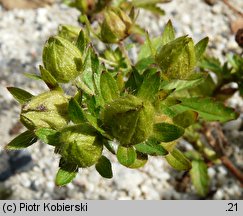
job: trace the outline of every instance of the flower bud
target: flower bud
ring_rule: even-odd
[[[154,117],[155,113],[154,112],[154,108],[150,102],[141,100],[141,99],[136,97],[132,95],[125,95],[127,96],[120,97],[107,104],[101,115],[102,120],[104,125],[104,129],[106,130],[108,134],[118,140],[121,145],[128,146],[137,144],[142,142],[146,140],[151,134],[153,130]]]
[[[196,65],[196,57],[194,48],[194,44],[191,38],[189,38],[185,36],[175,39],[175,40],[168,43],[162,47],[159,51],[156,56],[156,61],[157,63],[160,67],[162,71],[163,75],[169,79],[187,79],[193,72],[194,68]]]
[[[70,163],[75,164],[79,167],[86,168],[84,167],[89,167],[93,165],[98,161],[102,154],[102,151],[103,147],[99,140],[95,131],[92,127],[87,124],[79,124],[81,125],[76,125],[67,127],[62,130],[61,133],[59,140],[60,142],[60,153],[64,160],[65,160]]]
[[[20,117],[21,122],[29,129],[34,129],[43,127],[48,128],[58,129],[62,128],[67,125],[68,121],[68,99],[61,92],[57,91],[50,91],[41,94],[35,97],[29,102],[27,104],[23,105]]]
[[[76,42],[77,39],[80,31],[81,29],[82,28],[70,25],[60,25],[58,28],[58,36],[59,36],[71,42]]]
[[[62,83],[66,83],[74,79],[81,73],[82,65],[82,57],[81,53],[77,47],[67,40],[61,37],[57,36],[53,37],[50,37],[48,41],[46,43],[43,50],[43,63],[45,67],[53,76],[57,81]]]
[[[106,43],[117,43],[122,40],[126,38],[130,33],[133,24],[132,21],[128,15],[124,12],[118,8],[108,8],[105,13],[105,18],[101,26],[101,40]]]

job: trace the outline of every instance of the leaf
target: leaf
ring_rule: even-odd
[[[78,103],[74,98],[71,98],[69,102],[68,109],[68,113],[70,120],[74,123],[82,123],[86,121],[86,118],[82,109]]]
[[[183,112],[179,114],[178,114],[173,118],[173,122],[177,125],[182,126],[180,127],[186,128],[193,124],[197,121],[198,113],[194,111],[188,110]]]
[[[142,84],[143,82],[143,76],[138,73],[137,69],[133,67],[127,82],[126,81],[125,88],[130,92],[136,93]]]
[[[143,61],[143,60],[148,58],[149,60],[149,56],[150,58],[152,54],[151,49],[150,45],[151,47],[152,45],[152,49],[157,50],[161,47],[162,43],[161,45],[161,37],[155,37],[157,38],[153,38],[153,39],[148,41],[147,39],[144,44],[140,47],[140,51],[138,55],[138,62]],[[154,63],[154,58],[153,61]],[[150,60],[151,62],[151,59]]]
[[[5,147],[6,150],[17,150],[26,148],[30,146],[37,141],[37,138],[33,131],[31,131],[27,130],[19,135],[15,138],[8,144]]]
[[[191,76],[196,65],[196,59],[193,40],[190,38],[186,36],[182,36],[168,43],[161,47],[159,51],[156,54],[156,55],[155,59],[161,70],[163,75],[168,79],[170,80],[175,79],[186,79]]]
[[[53,77],[49,71],[44,68],[45,67],[40,66],[39,68],[40,70],[42,79],[46,84],[50,90],[59,90],[63,91],[62,90],[59,85],[55,78]]]
[[[81,30],[79,33],[78,39],[77,40],[76,45],[79,49],[81,52],[81,53],[85,53],[84,52],[86,49],[89,43],[89,38],[87,36],[86,30],[82,29]]]
[[[148,160],[148,156],[147,154],[143,154],[139,152],[137,152],[137,157],[134,163],[129,166],[129,168],[136,169],[137,169],[144,166],[147,162]]]
[[[197,192],[200,196],[204,197],[208,194],[209,188],[209,178],[207,170],[207,166],[204,161],[200,160],[193,160],[192,163],[192,169],[190,170],[190,174],[192,181],[193,184]]]
[[[205,81],[206,77],[206,75],[204,74],[199,74],[194,78],[196,79],[191,79],[185,80],[175,79],[168,81],[163,81],[161,84],[160,89],[167,90],[171,90],[175,89],[175,91],[179,91],[187,89],[192,88],[199,85]]]
[[[200,62],[199,66],[205,70],[208,70],[213,72],[217,74],[221,74],[223,71],[222,66],[221,68],[221,64],[219,60],[219,59],[212,57],[204,57]]]
[[[147,4],[143,5],[139,6],[139,7],[147,10],[155,14],[161,15],[161,16],[165,15],[165,11],[159,7],[154,4]]]
[[[174,110],[182,112],[188,110],[193,110],[199,113],[199,116],[204,119],[208,121],[217,121],[224,122],[235,119],[239,116],[238,115],[232,108],[226,107],[222,103],[214,101],[212,98],[204,98],[194,97],[192,98],[180,98],[181,103],[170,108]]]
[[[157,155],[163,156],[167,154],[168,154],[167,150],[164,149],[157,140],[151,138],[146,141],[142,143],[138,144],[137,144],[134,146],[138,152],[144,153],[145,154],[154,155],[158,156]]]
[[[35,80],[42,80],[42,77],[38,75],[30,73],[24,73],[24,77],[25,76],[28,78]]]
[[[35,97],[32,94],[22,89],[14,87],[7,87],[8,90],[19,103],[22,104],[26,103],[30,101],[32,97]]]
[[[142,84],[138,91],[137,96],[145,100],[147,100],[153,102],[157,97],[158,92],[160,87],[160,73],[156,73],[154,74],[149,76],[144,79]]]
[[[105,102],[109,102],[113,100],[118,97],[119,97],[119,92],[118,87],[116,81],[112,76],[111,74],[106,71],[102,72],[100,80],[100,87],[101,93]]]
[[[165,156],[165,158],[170,165],[175,169],[179,171],[186,170],[192,169],[191,168],[191,163],[185,156],[181,151],[175,148],[169,153],[169,154]]]
[[[144,71],[151,65],[155,62],[153,57],[149,56],[149,57],[144,58],[138,61],[135,66],[136,70],[140,73],[138,74],[143,74]]]
[[[107,178],[111,178],[113,177],[112,168],[110,160],[106,158],[106,157],[102,155],[96,164],[95,167],[98,172],[102,177]]]
[[[45,143],[55,146],[56,146],[60,143],[58,143],[59,134],[61,134],[57,131],[49,128],[40,128],[35,131],[36,136],[42,141]]]
[[[141,7],[142,5],[153,4],[164,3],[172,1],[170,0],[132,0],[132,4],[136,7]]]
[[[128,167],[134,163],[136,159],[136,152],[134,148],[135,147],[124,147],[119,145],[117,152],[117,158],[120,163],[121,164],[127,167]]]
[[[163,122],[154,125],[154,132],[153,137],[157,139],[159,141],[164,142],[168,142],[173,141],[181,137],[184,133],[184,129],[181,127],[176,125]]]
[[[100,91],[99,89],[100,85],[100,80],[101,72],[100,63],[98,57],[93,48],[93,47],[90,46],[88,49],[83,66],[83,72],[76,78],[75,83],[75,84],[87,94],[91,96],[98,94]]]
[[[162,34],[162,45],[164,45],[174,40],[175,38],[175,31],[172,24],[171,20],[169,20],[166,25]]]
[[[63,158],[61,158],[60,163],[60,168],[57,173],[56,176],[55,182],[57,186],[63,186],[71,182],[76,176],[78,172],[78,167],[76,165],[72,164],[69,163],[64,161]]]
[[[103,144],[112,154],[116,154],[116,152],[114,147],[113,142],[106,139],[103,139]]]
[[[195,46],[195,53],[197,61],[201,59],[207,47],[209,40],[209,39],[210,38],[206,37],[204,38],[198,42]]]

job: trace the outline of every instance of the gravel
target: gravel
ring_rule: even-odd
[[[113,167],[114,176],[112,180],[102,179],[93,167],[82,170],[71,184],[64,187],[56,187],[54,183],[55,174],[58,168],[58,156],[54,154],[51,146],[39,142],[22,152],[23,156],[32,158],[31,166],[26,165],[26,169],[15,170],[7,180],[0,182],[0,199],[3,194],[7,194],[9,199],[116,199],[120,200],[141,199],[157,200],[162,199],[200,199],[195,193],[192,186],[183,187],[183,173],[172,170],[163,158],[159,157],[150,158],[146,166],[138,170],[128,169],[118,164],[115,158],[111,156]],[[32,94],[37,94],[48,88],[39,82],[28,79],[23,76],[24,72],[38,73],[38,67],[41,63],[42,46],[49,36],[56,33],[57,26],[62,23],[67,24],[77,25],[76,19],[78,15],[77,11],[60,4],[55,4],[51,6],[32,10],[16,10],[6,11],[0,7],[0,101],[1,105],[0,112],[0,126],[1,148],[24,129],[16,126],[20,109],[6,89],[7,86],[15,86],[29,90]],[[171,19],[175,27],[178,36],[187,34],[197,41],[208,35],[210,39],[208,53],[220,57],[221,61],[225,60],[226,53],[233,52],[240,53],[241,51],[234,40],[234,36],[230,30],[230,23],[238,17],[226,6],[220,0],[211,7],[202,0],[174,0],[170,3],[161,5],[167,14],[159,18],[142,10],[138,18],[138,22],[147,29],[153,36],[160,35],[166,22]],[[242,199],[243,195],[241,186],[228,172],[224,167],[219,165],[208,170],[211,180],[211,188],[213,192],[206,199]],[[242,128],[242,114],[239,119],[224,126],[225,132],[235,146],[236,155],[233,160],[242,167],[242,146],[239,141],[243,139]],[[5,171],[11,170],[11,162],[7,162],[11,155],[2,151],[0,158],[1,163],[0,170],[4,167]],[[242,110],[243,101],[236,93],[231,101],[231,105]],[[234,0],[233,3],[239,8],[243,8],[243,0]],[[133,59],[137,56],[133,50]]]

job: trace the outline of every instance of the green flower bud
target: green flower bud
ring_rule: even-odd
[[[146,140],[151,134],[153,130],[154,117],[155,113],[154,112],[154,108],[150,102],[141,100],[141,99],[136,97],[132,95],[125,95],[127,96],[120,97],[107,104],[101,115],[102,120],[104,125],[104,129],[113,137],[118,140],[120,144],[125,146],[134,145],[142,142]]]
[[[29,102],[27,104],[23,105],[20,117],[21,122],[28,128],[30,129],[34,129],[43,127],[48,128],[58,129],[62,128],[67,125],[68,121],[68,101],[67,97],[60,92],[58,91],[50,91],[41,94],[35,97]]]
[[[60,141],[60,153],[63,158],[68,162],[73,164],[77,164],[78,167],[83,167],[81,168],[89,167],[93,165],[98,161],[102,154],[102,151],[103,147],[95,131],[92,127],[87,124],[79,124],[81,125],[76,125],[67,127],[62,130],[61,133],[59,141]]]
[[[122,40],[126,38],[130,33],[133,23],[129,16],[124,12],[118,8],[108,8],[105,12],[105,18],[101,26],[101,40],[106,43],[117,43]]]
[[[50,37],[48,41],[46,43],[43,50],[43,63],[45,67],[53,76],[58,82],[65,83],[70,81],[74,79],[81,73],[82,65],[82,57],[81,53],[77,47],[67,40],[61,37],[57,36],[53,37]]]
[[[194,44],[192,39],[185,36],[175,39],[175,40],[168,43],[162,47],[159,51],[156,56],[156,61],[160,67],[163,73],[163,75],[169,79],[186,79],[192,74],[194,69],[196,65],[196,57],[194,48]]]
[[[71,42],[76,42],[77,39],[80,31],[82,29],[79,27],[68,25],[60,25],[58,28],[58,36],[59,36]]]

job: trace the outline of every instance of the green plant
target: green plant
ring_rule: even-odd
[[[133,43],[124,45],[124,39],[132,33],[128,30],[134,23],[134,13],[132,8],[129,15],[117,8],[109,7],[105,10],[105,16],[98,33],[94,31],[86,19],[87,26],[79,30],[70,26],[63,26],[59,30],[59,35],[51,37],[46,43],[43,52],[43,66],[40,66],[40,75],[27,75],[30,77],[44,81],[50,90],[39,95],[35,96],[24,90],[14,87],[7,88],[10,92],[22,106],[20,120],[28,130],[18,136],[5,147],[9,150],[27,148],[39,139],[45,143],[54,146],[55,152],[61,156],[56,181],[56,185],[64,185],[72,181],[79,169],[94,165],[102,177],[112,178],[112,166],[108,158],[103,155],[103,149],[105,148],[115,155],[120,163],[129,168],[138,168],[145,165],[149,156],[164,156],[168,163],[176,170],[190,170],[193,182],[200,194],[205,195],[208,185],[207,167],[203,157],[199,154],[185,154],[177,148],[177,140],[193,128],[198,120],[225,122],[237,118],[238,114],[232,109],[204,95],[191,96],[190,91],[207,80],[208,74],[204,72],[197,72],[195,68],[202,57],[208,42],[208,38],[204,38],[196,44],[187,36],[176,38],[174,30],[170,21],[166,25],[162,35],[152,39],[146,33],[146,41],[143,45],[137,44],[140,48],[137,61],[133,63],[127,52]],[[106,49],[99,53],[95,48],[93,37],[105,42]],[[61,83],[69,83],[70,87],[75,87],[75,93],[71,95],[65,94]],[[106,24],[110,20],[109,15],[122,24],[118,26],[110,26]],[[117,44],[113,48],[109,45],[111,42]],[[114,10],[120,16],[114,15]],[[109,31],[109,35],[102,33]],[[189,158],[193,158],[192,164]]]

